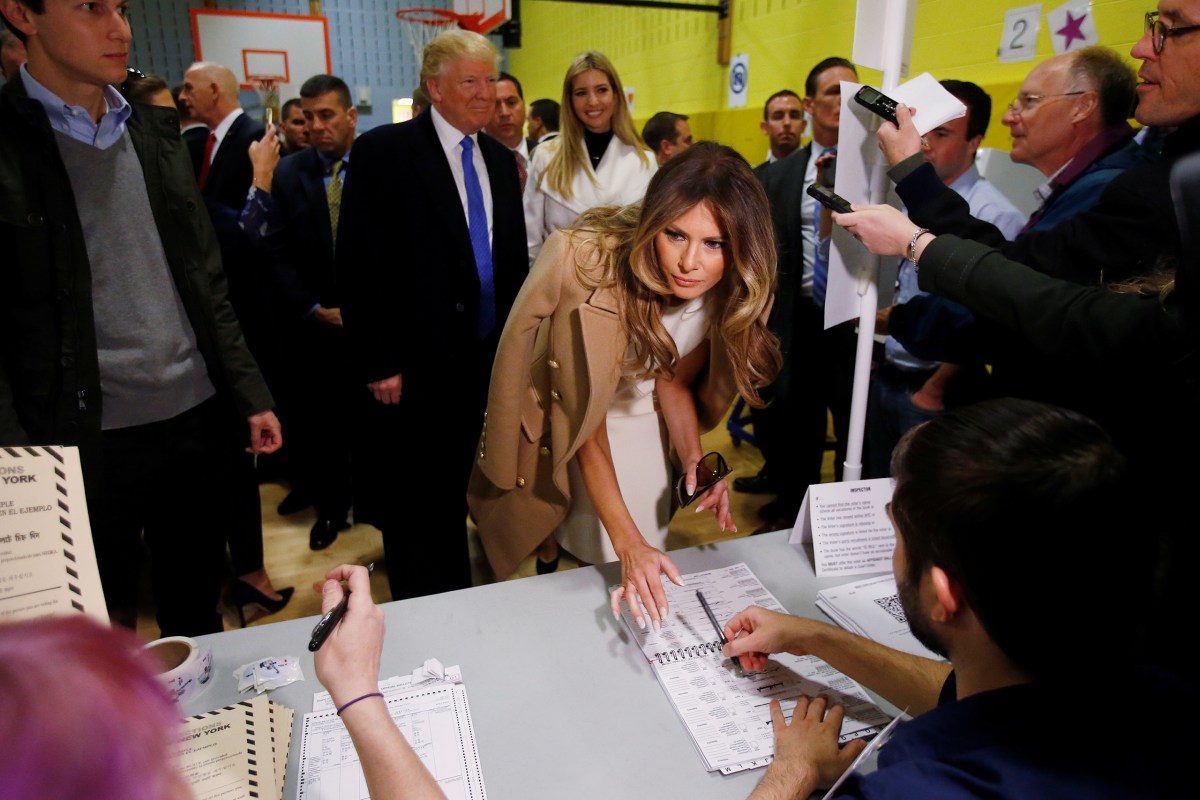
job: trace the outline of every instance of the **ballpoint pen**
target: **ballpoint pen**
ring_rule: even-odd
[[[310,642],[307,649],[315,653],[324,643],[345,614],[349,602],[350,591],[348,586],[343,597],[334,608],[322,616],[312,630]],[[374,562],[367,566],[368,574],[373,572]]]
[[[711,623],[716,631],[722,646],[729,644],[723,633],[723,630],[701,592],[697,590],[696,595]],[[739,658],[735,656],[731,658],[736,667],[740,669],[742,668]]]

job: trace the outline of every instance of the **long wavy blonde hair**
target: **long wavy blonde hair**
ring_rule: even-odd
[[[739,394],[753,407],[764,406],[759,390],[774,380],[782,365],[779,341],[764,325],[776,282],[776,254],[770,210],[766,195],[745,159],[729,147],[702,141],[669,161],[652,178],[642,205],[593,209],[581,216],[570,229],[584,234],[608,255],[603,273],[598,279],[580,267],[579,278],[590,287],[611,286],[616,290],[622,323],[633,346],[632,364],[646,366],[648,376],[671,378],[680,354],[662,322],[662,309],[666,300],[674,295],[656,252],[655,237],[678,218],[700,203],[707,203],[728,245],[728,263],[721,281],[714,289],[712,334],[727,350]],[[587,252],[581,252],[581,265],[589,260]]]
[[[574,110],[572,99],[574,80],[585,72],[597,70],[606,76],[614,96],[614,109],[611,123],[614,136],[626,145],[634,147],[644,167],[649,167],[648,151],[634,127],[626,101],[622,83],[611,61],[600,52],[591,51],[580,54],[573,60],[564,78],[562,100],[562,134],[546,145],[554,147],[554,152],[539,183],[544,183],[565,199],[573,199],[573,181],[578,171],[583,170],[595,185],[596,179],[590,168],[584,137],[584,127]]]

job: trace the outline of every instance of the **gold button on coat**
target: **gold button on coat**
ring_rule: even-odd
[[[518,477],[516,480],[516,484],[518,488],[523,488],[526,484],[526,480],[522,477]]]

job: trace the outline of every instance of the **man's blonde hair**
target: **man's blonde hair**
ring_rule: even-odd
[[[440,75],[445,64],[450,61],[466,59],[492,62],[495,70],[499,71],[500,54],[490,40],[480,34],[460,29],[452,29],[440,33],[426,45],[423,52],[420,76],[421,85],[426,86],[429,80]]]

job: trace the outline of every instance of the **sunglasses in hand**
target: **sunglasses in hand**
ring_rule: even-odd
[[[697,464],[695,472],[696,476],[696,483],[695,490],[689,494],[686,487],[686,474],[680,476],[675,486],[675,493],[679,508],[687,507],[701,495],[733,471],[720,453],[714,451],[706,454]]]

